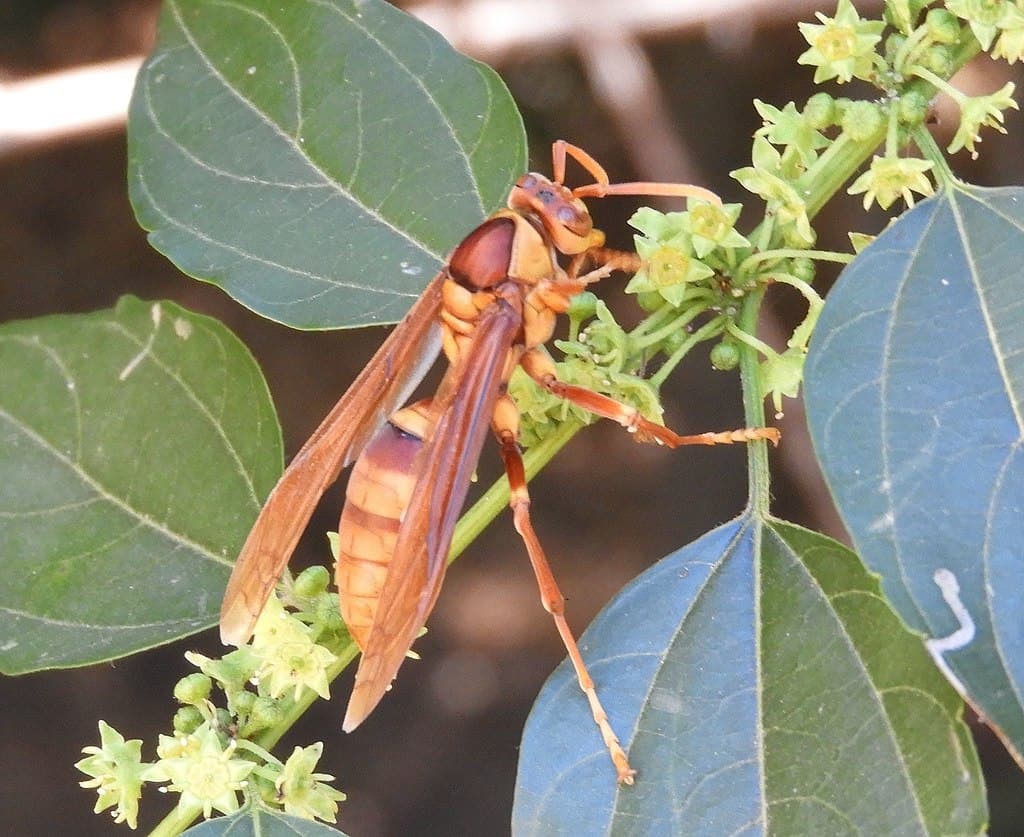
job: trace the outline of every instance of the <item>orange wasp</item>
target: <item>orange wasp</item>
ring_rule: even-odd
[[[632,785],[634,772],[609,722],[564,615],[564,600],[530,520],[528,491],[518,439],[519,413],[505,389],[517,365],[544,389],[596,415],[617,421],[642,440],[673,446],[779,439],[777,429],[761,428],[683,436],[642,417],[637,410],[604,395],[560,381],[544,345],[552,336],[557,314],[567,311],[571,298],[615,269],[638,270],[637,255],[604,249],[604,234],[595,228],[582,198],[621,195],[695,196],[720,204],[715,194],[695,186],[659,183],[611,183],[604,169],[583,150],[559,140],[553,146],[553,181],[534,172],[518,178],[506,205],[468,235],[287,468],[270,495],[244,545],[227,586],[219,620],[222,640],[233,645],[246,642],[322,493],[355,458],[342,513],[336,575],[342,615],[362,654],[343,726],[351,732],[379,703],[429,616],[440,591],[453,532],[489,427],[496,436],[509,480],[514,524],[524,541],[537,579],[543,606],[554,619],[621,782]],[[449,364],[435,396],[397,411],[435,359],[439,343]],[[563,185],[567,155],[583,166],[596,182],[572,190]],[[559,265],[558,253],[572,258],[566,270]],[[586,263],[598,266],[579,276]]]

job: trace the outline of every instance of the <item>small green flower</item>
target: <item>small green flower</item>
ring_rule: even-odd
[[[968,22],[972,31],[984,50],[988,50],[1005,21],[1008,22],[1014,10],[1014,4],[1005,0],[947,0],[945,8]]]
[[[678,306],[688,297],[690,286],[714,275],[714,271],[695,257],[691,236],[687,229],[689,212],[662,213],[649,208],[641,208],[628,222],[645,235],[634,237],[636,251],[643,261],[641,267],[626,286],[626,293],[656,292],[671,305]]]
[[[642,233],[644,237],[663,243],[673,242],[680,236],[685,243],[684,212],[672,212],[664,213],[649,207],[640,207],[628,221],[630,226]]]
[[[789,348],[781,354],[773,353],[759,364],[763,390],[770,395],[777,416],[782,416],[782,397],[796,398],[803,378],[803,371],[806,354],[806,348],[798,346]]]
[[[780,176],[782,168],[782,157],[765,137],[755,137],[752,156],[755,165],[735,170],[729,174],[749,191],[762,197],[768,205],[769,210],[775,214],[777,224],[783,227],[792,226],[793,238],[809,245],[814,239],[805,203],[795,188]]]
[[[815,14],[821,24],[799,23],[799,29],[811,47],[798,58],[798,63],[817,67],[813,82],[818,83],[834,78],[840,83],[850,82],[853,77],[870,80],[874,70],[875,48],[880,41],[885,24],[879,20],[862,20],[849,0],[839,0],[835,17],[830,18],[819,12]]]
[[[82,788],[96,788],[98,796],[94,812],[99,813],[111,807],[115,809],[112,813],[116,823],[127,823],[132,830],[137,828],[138,805],[145,773],[150,766],[141,762],[141,739],[126,740],[116,730],[101,720],[99,726],[101,747],[87,746],[81,750],[88,756],[75,764],[76,769],[94,778],[79,783]]]
[[[985,126],[994,127],[998,132],[1006,134],[1003,111],[1010,108],[1017,109],[1018,105],[1012,97],[1015,85],[1010,81],[992,95],[964,98],[961,102],[961,118],[958,130],[947,150],[952,154],[965,147],[975,160],[978,155],[974,144],[981,141],[980,129]]]
[[[935,163],[918,158],[891,158],[875,156],[868,171],[864,172],[848,189],[848,194],[854,195],[864,193],[864,208],[868,209],[875,200],[881,208],[886,209],[901,197],[908,206],[913,206],[915,201],[913,191],[923,195],[931,195],[934,190],[931,181],[925,176],[925,172],[931,169]]]
[[[625,287],[626,293],[657,292],[671,305],[679,306],[687,299],[690,286],[714,275],[714,271],[688,251],[666,244],[661,244],[637,237],[636,250],[643,260],[642,266]]]
[[[997,59],[1002,58],[1011,64],[1024,60],[1024,24],[1004,29],[1000,34],[991,56]]]
[[[326,670],[338,659],[331,651],[313,641],[310,628],[289,614],[276,596],[271,596],[254,629],[252,649],[262,660],[254,676],[263,688],[275,699],[292,688],[296,700],[300,699],[303,687],[308,687],[325,699],[329,698],[329,678]]]
[[[817,158],[817,149],[825,147],[829,144],[829,140],[811,125],[810,121],[796,109],[795,103],[789,101],[782,110],[756,99],[753,104],[765,122],[765,127],[758,132],[775,145],[791,147],[797,152],[805,166],[811,165]]]
[[[259,660],[250,646],[243,646],[227,654],[222,659],[213,658],[191,651],[185,652],[185,659],[221,685],[226,694],[230,697],[244,688],[254,675],[259,664]]]
[[[731,249],[749,247],[751,242],[735,230],[734,226],[742,210],[742,204],[725,204],[721,206],[702,201],[692,201],[693,207],[683,214],[683,228],[690,236],[692,247],[698,258],[704,258],[716,249]]]
[[[335,779],[332,775],[313,772],[322,754],[323,744],[318,742],[308,747],[296,747],[286,762],[275,782],[276,794],[286,813],[309,820],[316,819],[332,823],[336,822],[337,803],[346,799],[346,795],[323,783]]]
[[[161,759],[146,772],[146,781],[168,782],[167,790],[181,794],[178,806],[179,810],[201,807],[205,818],[210,818],[214,809],[229,815],[239,809],[237,792],[245,787],[245,779],[257,765],[250,760],[233,758],[237,746],[234,741],[223,747],[217,734],[207,723],[190,735],[177,738],[162,735],[157,749]]]
[[[576,341],[559,341],[555,344],[569,356],[581,358],[592,365],[620,368],[630,353],[629,336],[615,318],[611,311],[605,303],[599,299],[594,302],[593,317],[579,335]]]

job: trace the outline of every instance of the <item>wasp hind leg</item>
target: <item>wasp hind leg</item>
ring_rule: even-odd
[[[579,685],[588,701],[593,717],[616,770],[619,784],[633,785],[635,772],[630,765],[625,752],[598,697],[594,682],[585,664],[576,641],[565,619],[565,599],[555,579],[542,546],[532,526],[530,515],[530,502],[524,466],[518,443],[519,415],[514,402],[507,396],[501,396],[496,407],[493,423],[511,490],[510,501],[515,527],[525,544],[537,581],[543,607],[552,617],[575,670]]]

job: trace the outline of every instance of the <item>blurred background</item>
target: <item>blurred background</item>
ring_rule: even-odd
[[[284,425],[287,455],[294,453],[373,352],[385,332],[301,333],[258,318],[211,286],[187,278],[148,246],[126,200],[124,116],[134,71],[154,40],[157,0],[5,0],[0,6],[0,321],[109,308],[122,293],[169,299],[222,320],[251,347],[267,377]],[[751,134],[761,125],[750,101],[756,97],[778,106],[810,96],[812,71],[795,63],[805,46],[795,23],[835,4],[787,0],[631,0],[441,0],[399,4],[441,31],[459,49],[496,67],[511,89],[526,119],[533,169],[549,172],[549,143],[560,136],[588,149],[617,180],[682,180],[709,186],[728,200],[745,199],[727,172],[749,163]],[[426,637],[417,644],[424,661],[406,665],[397,686],[367,723],[351,736],[340,735],[341,702],[317,705],[282,745],[327,739],[324,769],[348,795],[338,825],[353,836],[507,834],[520,733],[531,703],[564,651],[541,606],[525,552],[505,513],[449,574]],[[579,632],[616,590],[653,562],[739,512],[745,500],[744,454],[738,449],[668,451],[637,447],[622,430],[605,422],[582,432],[532,485],[535,523],[568,598],[570,621]],[[8,836],[110,834],[110,820],[90,815],[96,794],[79,788],[74,764],[83,745],[96,743],[99,715],[129,737],[152,743],[173,715],[172,683],[191,670],[180,655],[190,648],[217,655],[222,647],[210,633],[110,665],[1,680],[0,823]],[[799,403],[790,401],[780,422],[786,443],[774,453],[776,514],[846,540],[811,455]],[[737,377],[713,371],[699,351],[664,388],[667,423],[684,433],[742,425]],[[1024,782],[994,737],[971,719],[989,780],[993,835],[1021,834]],[[979,162],[958,154],[953,166],[961,176],[981,184],[1021,184],[1024,142],[1021,119],[1010,113],[1007,138],[987,131]],[[886,219],[861,211],[859,198],[838,197],[816,221],[821,248],[848,249],[846,230],[876,233]],[[322,532],[335,528],[342,493],[337,486],[322,502],[296,564],[323,561]],[[779,345],[804,312],[798,300],[782,292],[770,295],[763,336]],[[612,246],[630,247],[628,219],[636,204],[624,198],[592,204]],[[961,88],[988,92],[1021,73],[1000,64],[979,63],[956,79]],[[162,817],[168,801],[154,792],[143,799],[142,828]],[[957,121],[940,101],[936,131],[947,143]],[[486,452],[480,473],[483,486],[498,471],[497,458]],[[620,279],[603,282],[603,297],[622,303]],[[624,323],[634,318],[627,301],[614,307]],[[333,686],[340,697],[350,689],[350,673]],[[877,13],[878,3],[856,2],[862,14]]]

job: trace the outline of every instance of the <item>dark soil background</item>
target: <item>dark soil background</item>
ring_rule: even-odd
[[[352,836],[507,834],[520,733],[532,700],[564,652],[539,603],[531,570],[507,514],[502,516],[450,573],[426,638],[418,646],[424,662],[406,665],[396,687],[366,724],[350,737],[340,736],[341,704],[319,704],[289,739],[297,743],[328,739],[325,769],[349,795],[338,824]],[[211,286],[187,278],[148,246],[125,197],[125,135],[117,131],[6,151],[0,147],[0,321],[110,307],[121,294],[170,299],[223,320],[250,346],[264,369],[284,423],[288,455],[296,450],[380,342],[383,332],[301,333],[261,320]],[[587,148],[618,180],[690,178],[738,200],[738,187],[726,173],[749,162],[750,136],[760,123],[750,102],[755,97],[780,105],[809,95],[811,71],[794,63],[803,48],[792,19],[682,32],[641,41],[660,87],[662,113],[698,170],[649,139],[642,108],[613,116],[593,94],[573,44],[554,45],[504,58],[497,65],[526,115],[535,169],[548,171],[550,140],[562,136]],[[619,429],[606,423],[583,432],[533,484],[535,522],[570,602],[570,620],[581,630],[618,588],[665,554],[736,514],[744,505],[745,475],[742,449],[668,451],[639,448]],[[90,815],[96,794],[79,788],[74,764],[83,745],[95,743],[100,715],[129,737],[152,741],[174,713],[171,684],[191,670],[180,655],[190,648],[216,655],[221,647],[211,631],[181,643],[108,665],[0,680],[0,830],[9,837],[113,834],[109,819]],[[158,5],[148,0],[6,0],[0,9],[0,80],[143,52],[151,44]],[[782,517],[844,537],[813,464],[798,404],[790,404],[782,424],[787,444],[772,457],[778,468],[774,511]],[[678,373],[664,392],[668,423],[687,432],[742,425],[737,379],[696,358]],[[993,834],[1020,835],[1024,782],[991,734],[975,724],[990,783]],[[1024,140],[1019,119],[1013,119],[1007,139],[987,131],[980,165],[956,159],[962,175],[980,183],[1021,183]],[[859,199],[837,200],[820,221],[822,247],[845,248],[845,229],[877,231],[884,219],[859,213]],[[635,206],[624,200],[594,205],[598,223],[620,247],[630,245],[625,220]],[[332,491],[309,530],[335,528],[341,490]],[[781,327],[798,319],[801,309],[780,294],[772,311]],[[143,800],[143,829],[163,815],[167,802],[154,793]],[[299,561],[323,560],[319,538],[310,538]],[[621,282],[608,281],[603,292],[607,299],[620,298]],[[498,465],[489,452],[481,469],[482,484]],[[651,171],[659,151],[673,171]],[[345,696],[350,675],[332,689]]]

